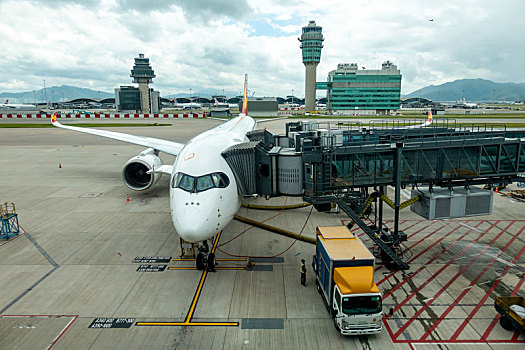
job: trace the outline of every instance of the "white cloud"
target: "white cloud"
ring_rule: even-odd
[[[304,69],[297,39],[303,26],[312,18],[322,27],[325,40],[318,75],[319,82],[326,79],[327,73],[343,62],[355,62],[368,68],[378,68],[384,60],[390,60],[397,64],[403,75],[403,92],[408,93],[430,84],[434,85],[461,78],[484,78],[502,82],[525,82],[522,59],[525,43],[522,39],[525,3],[519,0],[501,2],[466,0],[460,3],[451,1],[359,1],[343,2],[334,0],[285,2],[272,0],[214,1],[149,2],[136,0],[75,2],[58,0],[42,1],[0,0],[0,45],[4,53],[0,58],[0,66],[9,68],[0,70],[0,91],[12,92],[40,89],[45,78],[48,86],[65,84],[111,91],[115,86],[131,84],[130,71],[137,53],[142,52],[149,58],[157,76],[153,86],[165,94],[205,88],[240,92],[245,72],[249,73],[250,87],[258,95],[289,95],[293,88],[296,95],[301,96],[304,90]]]

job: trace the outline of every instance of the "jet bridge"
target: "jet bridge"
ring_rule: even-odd
[[[328,211],[332,204],[336,203],[378,244],[385,256],[393,260],[401,268],[409,268],[397,255],[394,248],[407,238],[398,228],[400,203],[400,189],[409,186],[413,189],[412,194],[418,197],[411,206],[411,210],[428,219],[490,214],[492,207],[492,192],[480,190],[473,185],[510,183],[518,178],[518,173],[525,172],[525,130],[507,131],[504,125],[500,127],[481,125],[458,125],[452,120],[442,120],[423,128],[414,128],[415,123],[408,121],[382,121],[356,125],[341,123],[333,125],[326,122],[304,121],[286,123],[285,134],[275,134],[260,130],[248,134],[251,142],[234,146],[223,152],[223,156],[233,170],[243,196],[263,195],[268,196],[301,196],[320,210]],[[394,228],[392,232],[384,229],[382,222],[382,200],[385,186],[392,186],[395,190],[394,208],[395,212]],[[379,194],[372,199],[379,208],[379,214],[372,228],[368,227],[357,213],[364,213],[371,187]]]

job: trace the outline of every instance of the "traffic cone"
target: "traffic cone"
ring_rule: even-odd
[[[130,202],[130,199],[128,193],[126,196],[126,202]]]
[[[499,193],[498,188],[499,190],[499,186],[497,186],[499,185],[495,186],[495,190],[494,193]]]

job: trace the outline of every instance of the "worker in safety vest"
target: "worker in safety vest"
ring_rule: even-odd
[[[304,286],[306,286],[306,271],[305,260],[303,259],[301,259],[301,284]]]

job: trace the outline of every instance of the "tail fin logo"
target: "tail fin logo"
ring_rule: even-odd
[[[433,117],[431,112],[429,110],[428,115],[428,116],[427,120],[428,124],[432,123],[432,119]]]
[[[249,75],[245,74],[245,80],[243,97],[243,101],[242,114],[247,115],[247,102],[248,84],[248,76]]]

